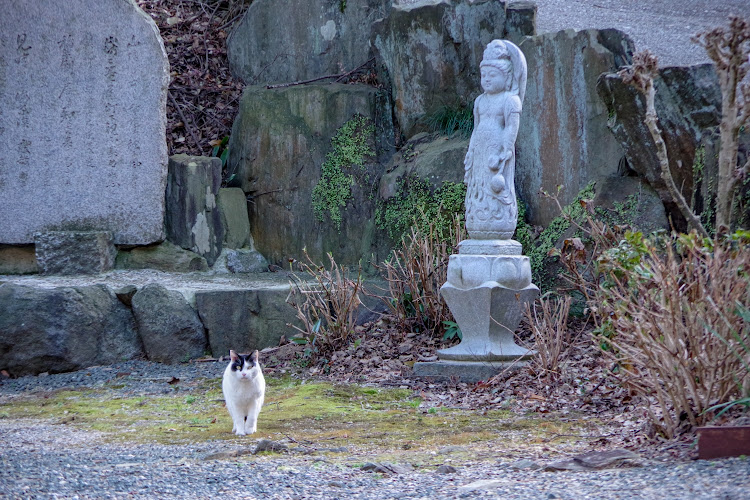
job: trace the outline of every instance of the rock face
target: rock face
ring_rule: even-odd
[[[217,197],[221,184],[221,162],[220,158],[197,157],[180,154],[169,158],[169,172],[166,193],[166,222],[167,238],[172,242],[187,250],[191,250],[205,258],[210,267],[221,252],[224,239],[224,226],[221,213],[217,208]]]
[[[563,206],[571,202],[590,181],[616,174],[623,152],[621,145],[607,128],[607,107],[596,93],[596,81],[602,73],[613,71],[630,60],[633,44],[626,35],[615,30],[568,30],[526,38],[520,46],[528,62],[528,87],[518,136],[516,184],[520,196],[528,205],[527,217],[532,224],[545,226],[560,213],[554,201],[539,196],[540,188],[552,193],[557,193],[557,186],[564,186],[559,196]]]
[[[7,274],[11,275],[16,274],[33,274],[38,272],[39,270],[36,260],[35,250],[33,246],[0,246],[0,275]]]
[[[713,154],[704,154],[718,147],[716,132],[721,116],[721,95],[718,79],[712,65],[707,64],[688,67],[668,67],[659,69],[659,76],[655,81],[655,105],[670,163],[670,169],[676,185],[681,189],[686,199],[690,201],[695,188],[694,165],[698,176],[708,180],[716,169],[716,161]],[[615,74],[606,74],[599,79],[597,89],[608,109],[610,127],[614,136],[620,143],[627,159],[628,167],[644,177],[657,191],[668,209],[670,216],[676,221],[684,221],[676,206],[672,204],[668,190],[662,180],[653,140],[644,122],[645,114],[645,98],[633,88],[623,83],[620,77]],[[695,164],[696,152],[702,147],[704,153]]]
[[[484,48],[492,39],[503,38],[505,30],[505,3],[496,1],[484,0],[468,1],[419,2],[415,4],[395,5],[388,16],[374,26],[373,43],[390,76],[394,106],[394,113],[407,138],[424,128],[418,122],[424,115],[447,105],[468,104],[479,92],[479,72],[478,67]]]
[[[223,248],[239,249],[244,247],[253,245],[253,240],[251,235],[246,196],[240,188],[221,188],[216,199],[218,209],[221,215],[224,232]]]
[[[53,373],[70,371],[93,365],[113,363],[137,357],[143,352],[131,313],[106,286],[65,287],[49,289],[5,283],[0,286],[0,366],[17,376],[47,372]]]
[[[277,287],[269,287],[262,290],[230,291],[217,291],[197,292],[195,298],[199,315],[205,326],[211,350],[215,356],[226,355],[231,348],[237,352],[248,352],[278,343],[280,333],[289,330],[286,323],[296,323],[294,309],[284,301],[289,293],[289,287],[281,285]]]
[[[391,0],[256,0],[252,4],[235,30],[231,33],[227,43],[229,60],[233,73],[251,85],[305,80],[326,75],[343,73],[367,62],[370,57],[370,27],[376,20],[385,16],[391,5]]]
[[[113,241],[113,234],[107,231],[91,232],[54,231],[35,234],[35,245],[36,259],[42,274],[94,274],[114,269],[116,251]]]
[[[0,211],[0,243],[24,244],[33,242],[33,233],[57,230],[92,230],[113,232],[115,244],[147,244],[163,239],[164,195],[167,162],[165,110],[170,67],[156,24],[130,0],[73,0],[63,3],[53,0],[40,0],[32,2],[4,2],[0,26],[0,148],[0,197],[3,201]]]
[[[241,187],[251,201],[250,221],[255,246],[269,261],[287,267],[289,258],[302,260],[304,246],[313,259],[320,262],[327,261],[326,254],[332,251],[337,262],[349,265],[355,264],[362,258],[366,263],[376,251],[374,239],[374,190],[382,172],[376,158],[389,158],[394,140],[386,93],[370,86],[333,84],[298,86],[271,90],[257,87],[246,87],[232,131],[228,167],[231,185]],[[336,153],[330,142],[338,130],[357,115],[364,116],[375,128],[367,142],[374,155],[367,157],[363,168],[355,167],[346,173],[356,176],[351,188],[352,198],[342,209],[340,230],[326,215],[321,222],[313,213],[312,194],[321,177],[321,171],[327,155]],[[391,136],[377,141],[384,149],[375,149],[377,136]]]
[[[670,227],[664,205],[661,201],[659,195],[649,183],[638,177],[631,176],[625,177],[620,176],[601,179],[596,184],[593,205],[597,211],[604,210],[611,218],[611,224],[628,225],[635,227],[644,234],[659,230],[669,230]]]
[[[153,269],[166,272],[181,272],[204,271],[208,270],[206,259],[195,253],[181,248],[167,241],[165,241],[158,245],[135,248],[129,251],[120,251],[117,256],[116,263],[116,269]]]
[[[181,362],[187,359],[199,357],[205,354],[207,345],[204,328],[197,314],[187,302],[180,292],[167,289],[160,284],[148,284],[132,296],[133,311],[146,354],[149,360],[171,364]]]
[[[434,134],[420,133],[409,140],[399,152],[394,155],[390,164],[381,178],[379,192],[381,198],[386,200],[397,194],[399,180],[407,177],[414,176],[428,181],[433,189],[437,189],[445,182],[463,183],[464,172],[463,161],[470,140],[457,133],[450,137],[438,136]]]

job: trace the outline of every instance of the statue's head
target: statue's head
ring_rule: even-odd
[[[490,77],[495,81],[498,77],[503,81],[499,84],[503,87],[499,90],[509,90],[512,84],[513,68],[509,52],[503,41],[499,40],[494,40],[487,45],[483,55],[483,59],[480,64],[480,68],[482,75],[482,86],[485,91],[491,92],[489,85],[493,87],[492,82],[487,81]]]

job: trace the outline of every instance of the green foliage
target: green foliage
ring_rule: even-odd
[[[732,339],[725,339],[712,328],[712,333],[730,348],[732,354],[740,363],[743,366],[746,373],[746,377],[750,380],[750,363],[745,360],[750,360],[750,344],[743,339],[740,332],[736,331],[731,332]],[[714,418],[718,418],[735,406],[743,406],[747,409],[750,409],[750,387],[747,388],[743,387],[742,380],[737,380],[739,394],[744,394],[745,397],[736,399],[710,407],[703,413],[719,411]],[[743,304],[738,302],[737,305],[736,314],[743,320],[745,325],[750,325],[750,308]],[[741,349],[735,348],[729,341],[734,340]]]
[[[443,321],[443,323],[445,330],[442,340],[451,340],[457,337],[460,340],[462,340],[462,332],[460,328],[456,322],[452,321]]]
[[[333,225],[339,230],[342,222],[341,210],[352,197],[351,187],[355,182],[355,175],[362,178],[366,159],[374,155],[374,151],[368,142],[374,132],[374,124],[367,118],[361,115],[355,115],[352,119],[345,123],[337,132],[331,140],[331,151],[327,154],[326,159],[321,168],[321,177],[317,185],[313,188],[312,197],[312,203],[315,215],[318,220],[324,221],[327,213]]]
[[[217,157],[221,159],[222,165],[222,170],[226,167],[229,151],[228,143],[229,143],[230,136],[226,136],[219,141],[212,141],[213,147],[211,153],[211,157]]]
[[[430,131],[440,133],[444,135],[450,135],[456,132],[460,132],[465,137],[470,137],[473,130],[474,122],[473,112],[472,108],[467,106],[456,105],[454,106],[444,106],[438,109],[424,119],[427,126]]]
[[[444,182],[442,186],[433,192],[428,181],[413,176],[400,179],[396,196],[378,204],[375,216],[377,226],[387,231],[389,236],[396,240],[407,234],[410,228],[414,228],[421,233],[427,233],[430,227],[436,231],[439,241],[447,241],[453,229],[453,221],[455,216],[459,216],[463,222],[466,185],[462,183]]]
[[[517,203],[518,209],[517,222],[515,234],[513,239],[522,244],[523,252],[524,255],[528,255],[532,251],[534,242],[533,229],[526,221],[526,205],[521,199],[517,197]]]
[[[546,258],[556,255],[555,246],[560,238],[571,226],[571,220],[582,222],[586,216],[584,201],[593,198],[594,192],[594,183],[592,182],[584,188],[570,204],[563,208],[563,214],[552,220],[549,224],[532,243],[530,228],[525,222],[521,223],[521,214],[526,212],[520,209],[523,205],[519,203],[519,225],[516,231],[516,236],[524,247],[524,254],[528,255],[532,271],[532,281],[539,286],[543,293],[550,289],[553,279],[546,270]]]

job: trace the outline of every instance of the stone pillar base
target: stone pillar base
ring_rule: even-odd
[[[430,377],[440,380],[448,380],[455,378],[464,383],[475,383],[486,380],[506,370],[514,371],[527,366],[528,362],[524,361],[502,362],[453,361],[445,360],[430,362],[418,362],[413,365],[413,373],[415,377]]]

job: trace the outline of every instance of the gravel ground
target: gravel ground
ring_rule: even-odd
[[[640,466],[581,472],[546,472],[522,467],[503,458],[502,450],[498,450],[496,461],[453,463],[457,472],[444,474],[431,469],[392,475],[376,474],[360,470],[362,456],[338,456],[335,463],[325,456],[248,456],[224,460],[207,460],[209,454],[241,449],[254,444],[256,440],[249,437],[244,445],[240,442],[208,441],[193,445],[135,445],[106,443],[101,435],[43,421],[0,419],[0,498],[210,498],[227,495],[239,498],[373,498],[484,498],[529,499],[639,498],[746,499],[750,490],[750,459],[732,459],[673,463],[644,460]],[[210,362],[167,366],[138,360],[107,367],[96,367],[72,373],[1,380],[0,403],[11,404],[13,399],[27,394],[60,389],[108,386],[126,394],[158,394],[174,390],[164,389],[166,380],[176,377],[186,382],[202,378],[220,378],[225,363]]]
[[[648,49],[659,57],[660,66],[689,65],[710,62],[702,48],[691,42],[690,38],[698,32],[718,26],[727,26],[729,15],[736,14],[750,19],[750,0],[530,0],[537,5],[537,30],[539,34],[567,29],[616,28],[632,36],[637,50]],[[438,0],[396,0],[403,5],[434,2]]]

